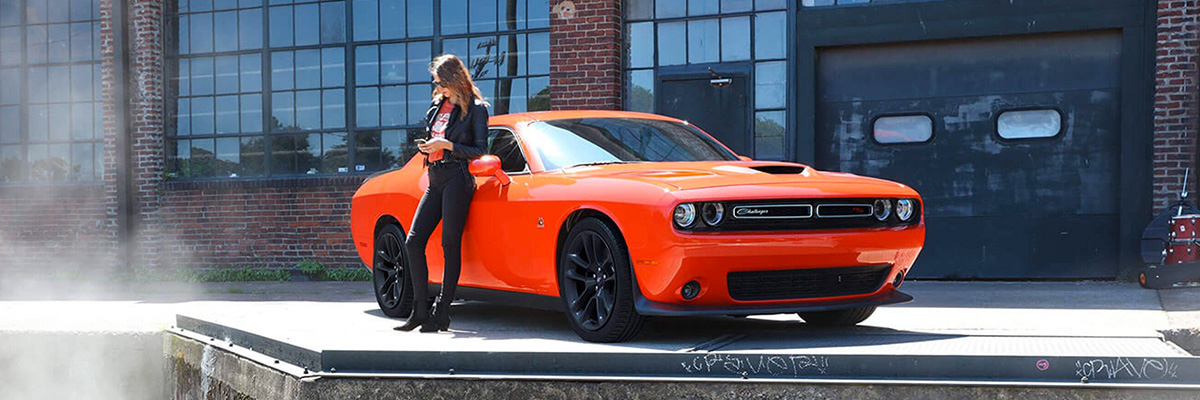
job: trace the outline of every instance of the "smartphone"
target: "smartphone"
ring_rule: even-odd
[[[422,138],[419,138],[414,140],[414,143],[418,145],[424,144],[427,140]]]

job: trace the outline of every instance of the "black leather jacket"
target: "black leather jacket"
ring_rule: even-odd
[[[454,150],[445,152],[447,159],[456,159],[467,161],[484,155],[487,147],[488,123],[488,111],[483,102],[477,100],[471,105],[467,118],[459,120],[461,110],[457,105],[453,108],[448,125],[445,130],[444,138],[454,143]],[[425,138],[430,140],[432,125],[436,119],[436,115],[443,103],[439,101],[433,101],[426,115],[426,126]]]

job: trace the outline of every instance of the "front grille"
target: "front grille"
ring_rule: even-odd
[[[894,212],[883,222],[872,216],[874,199],[860,198],[829,198],[827,199],[782,199],[760,200],[734,200],[722,201],[727,215],[717,226],[710,226],[701,221],[683,230],[695,232],[748,231],[770,232],[775,231],[829,230],[838,229],[866,229],[910,226],[920,222],[921,204],[916,204],[913,217],[908,221],[899,221]],[[894,205],[898,198],[889,198]]]
[[[732,272],[727,275],[727,283],[730,296],[738,301],[805,299],[865,294],[874,292],[882,286],[891,268],[887,265],[869,266],[763,271]]]

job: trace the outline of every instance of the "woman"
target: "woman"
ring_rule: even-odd
[[[432,104],[426,115],[427,138],[417,141],[419,151],[425,154],[429,185],[419,203],[405,243],[407,251],[415,304],[413,313],[404,324],[395,330],[409,331],[419,326],[421,332],[447,331],[450,322],[449,311],[461,270],[461,241],[469,207],[475,188],[475,181],[468,171],[467,164],[470,159],[483,155],[486,148],[488,112],[487,105],[462,61],[454,55],[447,54],[435,58],[429,66],[435,87]],[[441,293],[434,302],[431,313],[428,294],[428,273],[425,251],[428,239],[440,220],[443,224],[442,241],[445,264]]]

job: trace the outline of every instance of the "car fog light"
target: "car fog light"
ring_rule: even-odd
[[[899,272],[895,277],[892,283],[894,288],[899,288],[903,282],[905,277],[903,272]]]
[[[720,203],[704,203],[702,210],[703,214],[702,215],[705,223],[711,226],[716,226],[722,222],[724,215],[724,206]]]
[[[896,213],[898,217],[901,221],[908,221],[913,217],[915,209],[915,201],[910,199],[902,199],[896,202]]]
[[[873,214],[876,219],[880,221],[886,221],[891,214],[891,201],[884,199],[879,199],[874,202],[873,209]]]
[[[700,293],[701,285],[696,281],[689,281],[683,286],[681,290],[681,294],[684,299],[689,300],[693,299]]]
[[[681,228],[686,228],[692,225],[696,219],[696,206],[690,203],[683,203],[676,206],[674,210],[673,217],[674,223]]]

